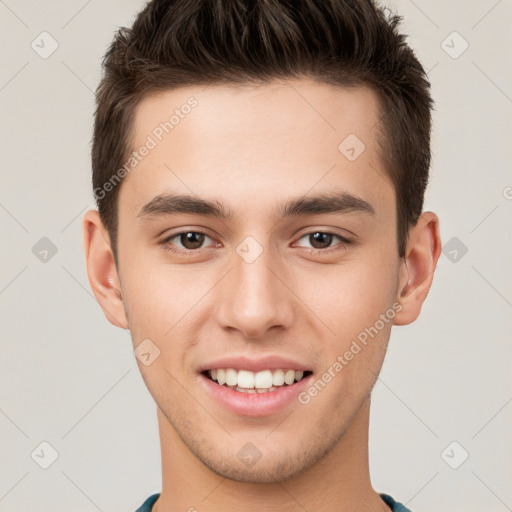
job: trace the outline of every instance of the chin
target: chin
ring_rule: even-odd
[[[295,461],[294,463],[276,460],[274,463],[270,462],[264,464],[260,462],[251,468],[243,466],[236,457],[230,465],[226,460],[220,464],[216,463],[212,465],[208,465],[207,461],[203,461],[213,472],[222,477],[239,483],[256,484],[265,484],[281,482],[285,481],[294,477],[305,471],[305,468]]]
[[[306,449],[299,448],[295,451],[281,447],[276,451],[265,453],[265,448],[260,452],[257,460],[245,462],[239,453],[233,453],[229,458],[215,450],[208,450],[207,454],[195,452],[196,457],[211,470],[218,475],[236,482],[251,484],[265,484],[283,482],[303,473],[316,464],[329,449],[328,446],[310,444]]]

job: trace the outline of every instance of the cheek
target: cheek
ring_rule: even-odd
[[[182,268],[153,262],[149,264],[133,259],[125,270],[127,278],[123,283],[123,293],[125,304],[129,314],[130,331],[134,345],[147,338],[155,342],[161,350],[161,356],[175,357],[186,349],[186,340],[195,339],[195,335],[203,320],[199,317],[208,302],[205,298],[216,283],[217,274],[210,272],[188,272]],[[173,351],[166,350],[172,343]],[[173,365],[178,363],[174,360]]]
[[[332,338],[343,344],[355,337],[363,330],[373,325],[393,304],[398,269],[391,258],[386,259],[385,254],[380,258],[368,258],[348,261],[336,266],[327,266],[315,268],[302,282],[300,294],[301,298],[304,302],[328,328]]]
[[[169,288],[169,283],[162,274],[163,269],[142,263],[134,257],[124,269],[124,276],[121,277],[123,298],[128,314],[131,334],[135,345],[139,338],[160,339],[172,326],[172,320],[179,301],[177,294],[178,287]]]
[[[317,273],[309,282],[316,286],[303,286],[302,291],[305,303],[312,304],[311,308],[328,329],[320,326],[325,333],[322,340],[322,370],[316,378],[329,380],[328,389],[316,403],[316,407],[339,410],[349,406],[347,404],[359,402],[369,393],[381,368],[390,334],[395,311],[393,307],[395,283],[398,268],[391,254],[386,256],[385,251],[380,251],[380,255],[374,257],[370,254],[335,267],[325,267],[322,275]]]

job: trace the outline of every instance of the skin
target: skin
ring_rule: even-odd
[[[193,95],[199,103],[127,176],[120,187],[118,240],[119,268],[115,266],[109,238],[96,210],[87,211],[83,219],[85,253],[90,284],[109,322],[131,332],[134,348],[148,338],[160,349],[160,355],[149,367],[138,362],[143,378],[156,403],[162,455],[162,492],[153,509],[159,512],[195,509],[201,512],[246,511],[366,511],[389,510],[370,483],[368,460],[369,395],[381,369],[392,326],[414,322],[428,293],[441,249],[438,216],[425,211],[409,234],[405,259],[397,256],[395,192],[382,166],[375,127],[380,114],[374,92],[363,87],[349,90],[317,83],[308,79],[272,82],[264,85],[188,87],[147,96],[136,108],[133,148],[140,147],[154,128]],[[282,355],[308,364],[317,379],[348,349],[356,336],[394,306],[402,308],[335,377],[305,405],[296,401],[277,413],[256,418],[233,414],[206,394],[199,382],[198,367],[226,355]],[[280,206],[291,199],[342,190],[365,200],[376,210],[374,215],[358,211],[275,218]],[[138,215],[144,204],[165,191],[217,201],[234,214],[229,221],[191,213],[144,218]],[[172,234],[200,230],[208,233],[200,249],[189,249],[189,255],[172,253],[160,243]],[[337,147],[352,132],[367,146],[357,159],[350,162]],[[253,263],[247,263],[235,250],[247,236],[253,237],[264,251]],[[245,466],[236,455],[248,441],[257,447],[262,457],[253,467]],[[329,231],[354,241],[346,246],[336,239],[316,247],[309,234]],[[179,251],[188,252],[179,236],[167,243]]]

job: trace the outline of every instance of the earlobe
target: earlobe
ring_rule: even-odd
[[[410,231],[405,257],[401,265],[399,283],[399,295],[396,299],[402,304],[402,309],[395,315],[394,325],[406,325],[415,321],[419,315],[432,283],[435,269],[441,252],[441,243],[439,231],[439,218],[432,212],[424,212],[419,218],[417,223]]]
[[[115,264],[108,234],[102,222],[97,210],[90,210],[85,213],[83,220],[83,239],[87,270],[89,281],[93,292],[109,322],[116,326],[124,329],[128,329],[128,323],[120,288],[120,281]]]

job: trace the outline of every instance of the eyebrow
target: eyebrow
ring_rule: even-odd
[[[375,216],[375,210],[371,204],[359,197],[345,192],[331,192],[312,196],[306,196],[288,201],[274,213],[276,218],[281,219],[286,217],[336,213],[346,213],[359,212]],[[217,201],[212,201],[188,195],[160,194],[143,206],[137,216],[144,219],[179,214],[194,214],[209,217],[217,218],[223,221],[228,221],[234,217],[233,213]]]

